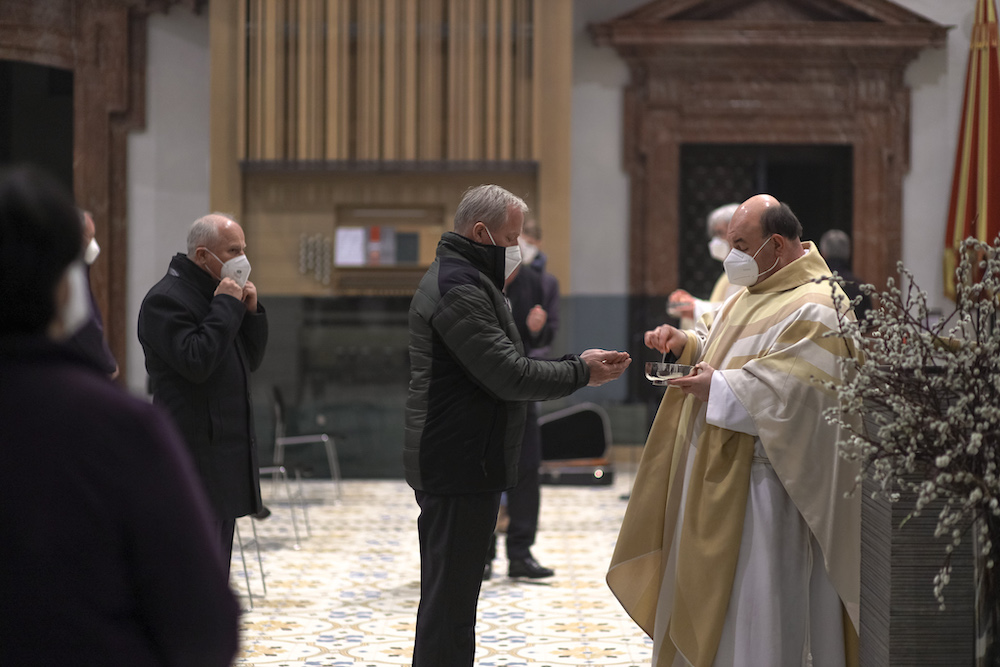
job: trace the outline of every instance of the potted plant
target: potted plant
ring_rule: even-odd
[[[827,421],[841,425],[847,435],[841,446],[841,455],[861,462],[863,473],[858,479],[858,493],[865,475],[876,484],[877,494],[895,503],[902,498],[915,499],[906,519],[922,514],[933,501],[939,509],[935,537],[944,538],[942,565],[933,582],[933,593],[943,607],[955,549],[971,542],[976,565],[977,665],[1000,667],[1000,647],[997,643],[1000,591],[1000,349],[1000,238],[992,245],[967,238],[957,271],[956,308],[948,318],[934,318],[927,308],[927,294],[917,286],[911,273],[899,263],[900,284],[890,278],[886,291],[878,292],[869,284],[861,287],[879,303],[861,322],[844,315],[833,333],[859,348],[861,354],[843,361],[849,367],[842,384],[828,386],[840,396],[840,408],[827,411]],[[835,300],[846,298],[834,289]]]

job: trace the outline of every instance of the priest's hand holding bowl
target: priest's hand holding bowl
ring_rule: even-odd
[[[691,374],[678,378],[668,380],[668,385],[678,387],[686,394],[690,394],[705,402],[708,401],[710,392],[712,375],[715,369],[705,362],[700,362],[695,365]]]

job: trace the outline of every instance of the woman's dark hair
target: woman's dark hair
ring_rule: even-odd
[[[802,227],[799,221],[788,205],[781,203],[776,207],[768,207],[761,213],[760,220],[762,235],[767,238],[776,233],[788,239],[801,239]]]
[[[56,315],[55,290],[68,265],[81,255],[82,231],[79,215],[71,197],[55,179],[39,169],[27,165],[0,170],[0,304],[0,334],[42,334]]]

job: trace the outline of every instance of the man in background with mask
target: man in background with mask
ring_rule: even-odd
[[[0,332],[0,455],[7,471],[0,492],[0,664],[24,667],[56,665],[194,665],[224,667],[230,665],[238,646],[238,606],[232,594],[212,529],[209,506],[181,437],[165,413],[113,385],[94,361],[61,344],[87,321],[89,299],[81,254],[81,224],[68,193],[48,176],[31,168],[0,171]]]
[[[473,664],[477,599],[502,491],[515,485],[527,401],[560,398],[586,386],[598,386],[619,377],[631,362],[627,353],[592,349],[551,362],[528,358],[502,288],[520,262],[518,241],[527,207],[521,198],[494,184],[469,188],[456,210],[453,232],[446,232],[440,240],[434,262],[421,281],[410,305],[409,320],[411,379],[406,407],[404,473],[420,508],[418,523],[421,563],[421,596],[417,617],[413,667],[461,667]]]
[[[166,275],[148,291],[139,312],[138,337],[142,345],[154,403],[165,408],[175,419],[188,445],[216,514],[215,528],[228,564],[237,517],[262,512],[258,463],[253,418],[250,375],[262,362],[268,335],[268,322],[253,283],[248,280],[250,269],[243,230],[233,218],[215,212],[192,223],[187,239],[187,254],[178,253],[172,258]]]
[[[716,281],[708,300],[698,299],[685,290],[677,289],[668,296],[668,311],[670,315],[681,318],[681,327],[689,328],[706,313],[714,311],[730,296],[740,290],[742,286],[730,284],[724,271]],[[730,220],[739,207],[739,203],[730,203],[719,207],[710,212],[706,219],[706,230],[710,240],[708,247],[710,255],[713,259],[721,263],[725,260],[731,249],[727,237]]]
[[[88,320],[75,335],[68,340],[67,344],[88,357],[98,364],[102,371],[112,379],[118,376],[118,365],[107,343],[100,310],[90,285],[90,269],[99,256],[100,248],[96,240],[96,228],[91,214],[87,211],[80,210],[79,214],[83,228],[83,257],[90,308],[90,314]]]
[[[541,432],[538,423],[538,411],[535,401],[528,401],[516,484],[505,493],[496,531],[493,536],[483,576],[484,581],[490,579],[493,572],[492,563],[496,555],[497,533],[505,533],[505,545],[508,562],[508,576],[536,579],[552,577],[555,571],[537,562],[530,550],[536,538],[540,505]],[[508,298],[515,323],[527,356],[537,359],[549,359],[552,344],[558,329],[560,317],[558,279],[545,270],[547,258],[540,248],[541,230],[536,218],[530,213],[525,217],[519,244],[522,262],[507,282],[504,291]]]
[[[695,365],[691,374],[670,381],[649,434],[607,578],[609,586],[632,617],[653,638],[654,665],[811,665],[822,667],[856,664],[860,579],[860,496],[845,497],[854,487],[859,467],[838,456],[839,428],[826,423],[822,411],[840,407],[836,394],[819,381],[841,382],[841,359],[853,353],[842,339],[826,335],[838,329],[838,313],[829,282],[815,282],[831,272],[813,244],[800,241],[801,225],[789,208],[769,195],[757,195],[744,202],[732,217],[727,236],[732,248],[724,264],[730,282],[747,288],[725,302],[710,325],[703,318],[694,330],[682,331],[666,324],[644,334],[647,347],[677,355],[679,363]]]

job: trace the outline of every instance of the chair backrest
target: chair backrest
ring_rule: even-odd
[[[275,437],[280,438],[285,436],[286,427],[285,422],[285,405],[281,391],[276,384],[272,388]]]
[[[607,413],[601,406],[587,402],[553,412],[538,419],[541,438],[542,460],[547,461],[599,458],[605,457],[612,443],[610,423]]]

